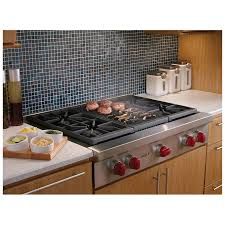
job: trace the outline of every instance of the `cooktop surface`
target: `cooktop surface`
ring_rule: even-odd
[[[135,96],[133,95],[129,95],[125,96],[109,99],[113,102],[121,102],[125,104],[125,109],[118,111],[113,110],[109,115],[102,115],[95,110],[93,111],[87,111],[86,104],[49,112],[32,115],[25,118],[31,124],[47,129],[55,129],[60,130],[69,137],[90,145],[92,145],[135,132],[175,120],[197,113],[196,109],[187,107],[158,101]]]

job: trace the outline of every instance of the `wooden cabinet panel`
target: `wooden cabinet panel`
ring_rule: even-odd
[[[222,179],[222,143],[221,141],[212,145],[208,146],[207,151],[207,156],[206,171],[205,182],[205,186],[207,186],[213,184],[217,181]]]
[[[212,31],[210,32],[201,32],[187,33],[179,36],[179,40],[178,55],[179,60],[185,60],[183,59],[189,60],[192,64],[192,88],[199,90],[220,93],[222,93],[222,35],[222,31]]]
[[[16,43],[16,30],[4,30],[3,33],[3,43],[5,44]]]
[[[23,193],[30,194],[92,194],[92,171],[91,162],[76,166],[42,177],[33,180],[13,187],[4,190],[4,194],[25,194]]]
[[[213,144],[222,140],[222,118],[221,116],[216,118],[210,123],[209,124],[209,130],[208,141],[208,145],[209,145]]]
[[[216,184],[212,184],[206,187],[205,186],[204,193],[205,194],[222,194],[222,180],[220,180],[218,181],[214,183]]]
[[[16,30],[3,30],[3,48],[18,48],[22,46],[18,43],[17,44],[17,39]]]
[[[204,146],[184,154],[183,155],[176,158],[165,164],[165,165],[168,169],[167,179],[168,181],[168,194],[203,194],[204,188],[205,163],[206,157],[206,146]]]
[[[95,194],[156,194],[158,186],[157,177],[160,175],[158,166],[151,168],[134,175],[133,175],[122,180],[109,185],[95,191]]]

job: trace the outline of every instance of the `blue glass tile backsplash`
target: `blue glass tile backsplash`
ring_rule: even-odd
[[[107,98],[117,96],[128,94],[136,94],[145,92],[145,81],[146,75],[149,71],[157,69],[159,65],[171,63],[177,61],[178,44],[178,40],[176,36],[159,35],[148,35],[141,31],[91,30],[74,31],[46,30],[42,31],[34,30],[22,30],[17,32],[17,41],[22,44],[22,47],[17,49],[4,49],[3,54],[3,69],[14,68],[20,68],[22,86],[23,104],[23,114],[25,115],[67,107],[86,102],[86,100]]]

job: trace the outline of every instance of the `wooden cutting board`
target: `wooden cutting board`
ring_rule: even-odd
[[[9,151],[4,147],[3,152],[3,157],[10,158],[28,159],[43,160],[50,160],[55,157],[55,156],[64,146],[67,143],[68,139],[66,136],[64,136],[61,142],[55,145],[53,150],[49,152],[43,153],[35,153],[30,150],[30,149],[17,152]]]

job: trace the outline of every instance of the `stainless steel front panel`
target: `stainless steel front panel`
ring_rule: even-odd
[[[151,128],[145,129],[135,133],[118,138],[93,146],[89,147],[93,152],[95,157],[95,161],[100,161],[117,155],[126,151],[131,151],[140,147],[140,146],[147,145],[156,141],[164,139],[195,128],[201,126],[208,124],[213,118],[212,114],[204,113],[198,113],[193,115],[174,121],[160,125]]]
[[[172,136],[165,138],[160,135],[157,141],[151,142],[152,141],[147,142],[149,143],[143,142],[143,144],[136,145],[134,142],[132,148],[127,149],[126,145],[120,146],[119,151],[114,152],[114,154],[102,161],[94,163],[94,171],[95,189],[110,183],[121,179],[132,174],[134,174],[142,170],[168,160],[175,157],[199,147],[207,143],[207,141],[203,144],[204,143],[196,143],[194,147],[190,147],[181,145],[180,141],[182,136],[186,134],[191,134],[197,130],[206,133],[206,141],[208,138],[208,125],[202,125],[204,126],[195,127]],[[123,160],[127,154],[131,154],[139,158],[141,162],[141,166],[139,170],[135,170],[127,168],[126,172],[124,176],[114,175],[110,169],[109,170],[109,165],[112,160]],[[158,144],[162,144],[172,149],[171,154],[165,157],[160,157],[157,152],[155,152],[154,147]]]

